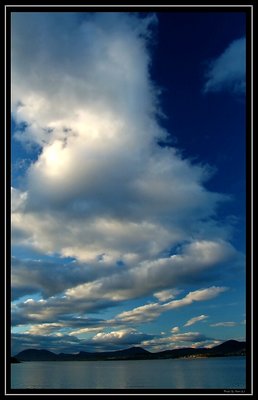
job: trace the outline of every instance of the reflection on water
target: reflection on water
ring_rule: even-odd
[[[85,362],[81,361],[33,362],[25,362],[18,364],[12,364],[11,388],[42,389],[118,389],[148,388],[153,389],[225,389],[230,388],[245,389],[245,357],[223,357],[221,358],[193,359],[195,360],[186,359],[114,361],[95,361]]]

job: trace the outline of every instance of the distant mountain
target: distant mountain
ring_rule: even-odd
[[[236,355],[240,354],[245,353],[246,349],[246,342],[241,342],[234,340],[229,340],[221,344],[210,349],[209,350],[210,353],[218,355],[224,355],[222,356],[229,355]]]
[[[182,348],[178,349],[168,350],[157,353],[159,358],[177,358],[188,357],[198,355],[205,355],[207,354],[209,350],[206,348]]]
[[[87,352],[82,351],[76,354],[68,354],[64,353],[56,354],[47,350],[41,349],[43,350],[29,349],[22,351],[15,356],[18,360],[23,361],[71,361],[75,360],[82,361],[86,360],[109,359],[132,359],[143,358],[144,355],[153,354],[146,350],[139,347],[133,347],[131,348],[122,350],[114,351],[93,353]]]
[[[230,340],[212,348],[185,348],[170,350],[165,351],[158,353],[160,358],[168,358],[195,357],[199,356],[208,357],[220,356],[241,355],[245,355],[246,349],[246,342],[239,342],[235,340]]]
[[[122,350],[114,351],[112,353],[113,358],[114,357],[118,357],[130,359],[131,358],[141,358],[145,356],[145,357],[151,355],[152,353],[140,347],[132,347],[130,348]],[[110,356],[110,352],[108,352],[104,353],[108,356]]]
[[[47,350],[41,349],[43,350],[29,349],[25,350],[19,353],[15,356],[16,359],[22,361],[78,361],[113,360],[126,360],[149,359],[185,358],[209,357],[222,356],[230,356],[245,355],[246,349],[246,343],[233,340],[230,340],[212,348],[184,348],[162,351],[163,352],[152,353],[140,347],[132,347],[127,349],[115,351],[99,352],[91,353],[82,351],[75,354],[68,354],[64,353],[56,354]]]

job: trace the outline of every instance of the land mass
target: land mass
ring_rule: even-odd
[[[12,358],[19,362],[22,361],[86,361],[109,360],[142,360],[180,358],[193,358],[214,357],[237,356],[241,356],[246,355],[246,342],[241,342],[234,340],[229,340],[212,348],[184,348],[169,350],[153,353],[150,352],[140,347],[132,347],[124,350],[100,352],[86,352],[82,351],[75,354],[62,353],[56,354],[50,351],[42,349],[27,349],[20,352]]]

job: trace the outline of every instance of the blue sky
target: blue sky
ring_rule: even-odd
[[[140,346],[152,351],[188,346],[212,346],[228,339],[245,340],[245,142],[246,138],[245,93],[245,46],[246,36],[245,13],[233,10],[225,12],[162,12],[130,13],[108,12],[28,13],[13,12],[11,21],[12,87],[12,354],[27,348],[44,348],[57,352],[98,351]]]

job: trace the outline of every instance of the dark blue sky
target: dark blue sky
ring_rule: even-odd
[[[157,31],[158,46],[153,47],[153,61],[151,72],[153,79],[164,89],[161,98],[161,108],[167,118],[160,121],[176,141],[176,145],[182,152],[183,156],[192,158],[198,162],[210,164],[216,171],[213,176],[205,185],[211,190],[226,193],[234,197],[231,202],[223,205],[220,211],[222,216],[231,213],[237,215],[240,219],[235,235],[235,239],[242,250],[245,250],[246,172],[246,117],[245,96],[223,90],[217,93],[202,93],[208,63],[221,54],[228,44],[234,40],[245,36],[246,28],[246,15],[242,12],[172,12],[158,13],[159,23]]]

